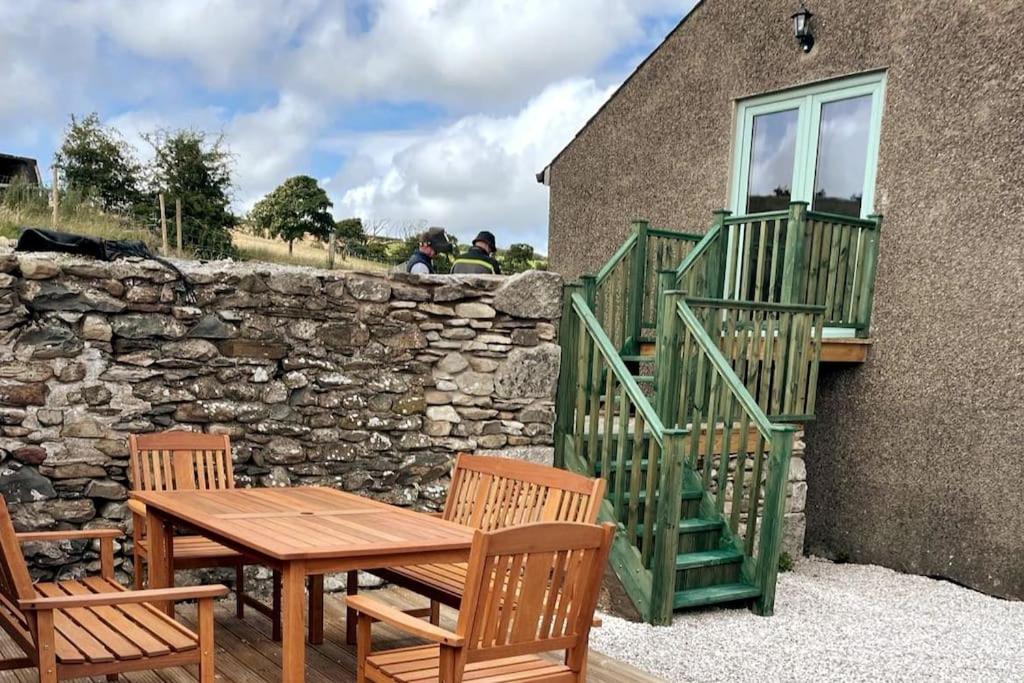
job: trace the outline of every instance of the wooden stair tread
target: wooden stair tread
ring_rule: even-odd
[[[676,592],[674,598],[674,609],[683,609],[752,599],[760,596],[760,591],[754,586],[744,583],[730,583],[707,587],[684,590]]]
[[[682,500],[700,500],[703,496],[703,490],[684,490],[680,492]],[[644,501],[647,496],[647,491],[642,489],[639,493],[639,500]],[[631,494],[628,490],[623,493],[623,498],[626,502],[631,498]]]
[[[625,362],[629,362],[652,363],[656,360],[654,355],[640,354],[625,354],[620,357]]]
[[[682,570],[714,566],[737,563],[742,561],[744,557],[742,553],[733,549],[720,549],[713,550],[680,554],[676,559],[676,570]]]

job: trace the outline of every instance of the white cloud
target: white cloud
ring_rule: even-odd
[[[372,139],[357,148],[354,158],[362,165],[369,160],[386,158],[369,180],[341,192],[336,204],[338,211],[369,218],[387,218],[401,222],[421,220],[446,226],[465,241],[477,230],[488,227],[496,232],[500,243],[528,242],[542,249],[546,248],[547,190],[536,182],[535,174],[556,154],[608,97],[614,89],[599,87],[593,79],[570,79],[550,86],[514,115],[506,117],[468,116],[450,125],[406,139],[403,146],[394,151],[393,139],[385,138],[382,144],[391,148],[390,155],[382,155]],[[330,188],[338,193],[336,181]]]

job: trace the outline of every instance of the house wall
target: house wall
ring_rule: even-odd
[[[1024,598],[1024,496],[1020,495],[1024,472],[1024,356],[1022,352],[1024,275],[1024,165],[1021,158],[1024,99],[1024,50],[1020,50],[1024,4],[1016,0],[942,2],[837,0],[811,2],[816,46],[804,56],[792,35],[793,0],[709,0],[701,4],[556,160],[551,168],[550,255],[552,267],[570,277],[595,270],[624,239],[630,218],[644,217],[657,226],[704,233],[712,210],[727,204],[735,99],[870,70],[887,69],[888,77],[877,182],[876,210],[884,214],[870,358],[863,366],[823,369],[817,419],[807,430],[808,550],[911,572],[946,577],[997,595]]]
[[[533,448],[551,452],[554,414],[553,400],[560,356],[556,335],[563,283],[557,274],[530,272],[511,277],[445,276],[342,272],[248,263],[178,263],[196,287],[189,302],[172,272],[149,260],[108,263],[50,254],[6,254],[0,249],[0,487],[18,530],[130,525],[127,435],[173,428],[225,433],[231,436],[237,481],[240,486],[326,485],[399,505],[438,509],[444,502],[452,459],[457,452],[513,453]],[[79,570],[97,558],[90,543],[25,546],[36,574]],[[118,559],[124,577],[131,573],[129,548]]]

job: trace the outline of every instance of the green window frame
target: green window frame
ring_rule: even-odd
[[[885,71],[837,79],[737,101],[736,128],[735,132],[736,150],[731,177],[730,208],[734,214],[745,214],[754,120],[756,116],[790,110],[798,110],[791,201],[812,201],[814,189],[822,106],[828,103],[868,95],[872,98],[860,218],[865,218],[874,212],[875,185],[886,80]]]

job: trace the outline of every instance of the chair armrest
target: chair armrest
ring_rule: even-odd
[[[147,509],[146,505],[142,502],[135,499],[129,499],[127,502],[127,506],[132,513],[145,517],[147,513]]]
[[[405,613],[397,609],[379,602],[363,595],[346,597],[347,607],[381,622],[386,623],[412,635],[437,643],[457,647],[464,644],[463,637]]]
[[[91,529],[69,530],[39,532],[22,532],[16,534],[17,540],[21,542],[54,542],[68,540],[97,539],[117,539],[124,535],[123,530],[115,528],[107,529]]]
[[[58,597],[39,597],[18,601],[19,607],[24,610],[48,610],[110,605],[170,601],[174,602],[195,599],[212,599],[226,596],[229,592],[227,587],[222,585],[204,586],[107,592],[84,595],[70,595]]]

